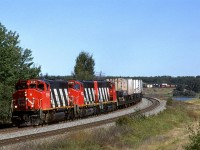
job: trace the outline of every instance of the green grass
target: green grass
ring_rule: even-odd
[[[193,114],[189,108],[191,104],[187,104],[182,102],[175,102],[173,101],[171,105],[167,107],[169,108],[158,115],[147,118],[141,115],[136,117],[136,116],[131,115],[128,117],[123,117],[116,121],[116,126],[110,127],[108,128],[94,129],[88,132],[83,130],[67,136],[68,135],[60,137],[50,143],[49,142],[36,144],[31,145],[32,149],[52,150],[54,149],[69,150],[67,149],[80,150],[91,150],[93,149],[98,150],[111,149],[109,150],[118,149],[133,149],[137,148],[143,144],[144,142],[149,140],[153,137],[161,135],[169,131],[174,128],[178,127],[191,121],[195,119],[197,114]],[[18,149],[26,149],[30,148],[30,145],[24,146]]]
[[[172,129],[179,126],[183,123],[186,123],[190,121],[194,117],[189,117],[187,110],[184,110],[184,107],[181,105],[173,104],[177,106],[175,107],[171,107],[164,112],[161,113],[157,116],[155,116],[147,118],[139,118],[135,119],[131,117],[125,119],[123,118],[120,120],[125,120],[124,123],[124,125],[128,125],[133,131],[132,133],[128,135],[124,135],[122,138],[128,147],[133,148],[137,147],[143,143],[144,141],[149,139],[154,136],[163,134]],[[122,121],[120,121],[120,124],[122,124]]]
[[[167,97],[172,97],[173,93],[173,89],[175,88],[144,88],[144,92],[142,93],[144,93],[146,97],[155,97],[160,99],[164,99],[165,100],[169,98]]]

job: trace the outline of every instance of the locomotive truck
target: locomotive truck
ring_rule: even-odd
[[[66,81],[58,80],[42,80],[38,79],[20,80],[16,83],[15,87],[16,91],[13,93],[12,110],[12,121],[14,125],[21,126],[36,125],[43,124],[47,124],[53,122],[78,118],[105,113],[134,104],[140,101],[142,97],[142,93],[141,80],[137,80],[137,85],[136,80],[128,79],[116,78],[118,79],[108,79],[105,81],[86,81],[70,80]]]

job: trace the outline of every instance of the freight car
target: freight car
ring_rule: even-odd
[[[128,107],[127,106],[127,105],[131,105],[136,103],[140,101],[142,98],[143,85],[142,80],[137,80],[122,78],[111,78],[106,80],[115,83],[115,87],[118,101],[118,108]]]
[[[134,90],[132,94],[129,93],[125,94],[121,91],[116,91],[115,83],[111,81],[76,81],[78,80],[60,81],[43,80],[35,79],[31,79],[29,80],[19,80],[16,84],[16,90],[13,95],[12,110],[12,122],[18,126],[36,125],[49,123],[52,122],[77,118],[79,118],[91,115],[95,115],[108,112],[113,111],[120,107],[135,103],[141,99],[141,93],[134,95]]]

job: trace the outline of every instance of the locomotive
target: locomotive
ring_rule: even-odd
[[[18,126],[26,126],[33,125],[46,124],[59,121],[67,120],[105,113],[134,104],[138,102],[142,99],[142,81],[129,79],[118,78],[116,79],[108,79],[104,81],[86,81],[70,80],[66,81],[58,80],[44,80],[38,79],[20,80],[16,83],[15,87],[16,91],[13,93],[12,110],[12,123]]]

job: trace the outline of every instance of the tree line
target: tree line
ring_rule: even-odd
[[[104,76],[106,77],[102,77],[101,80],[105,80],[107,78],[125,78],[140,79],[144,82],[142,83],[151,84],[159,84],[166,83],[170,85],[176,85],[176,89],[174,89],[173,94],[173,96],[195,96],[197,92],[198,94],[200,91],[200,76],[180,76],[176,77],[168,76],[164,76],[146,77],[140,77],[115,76]],[[94,75],[93,74],[92,78],[85,78],[80,76],[78,76],[82,78],[79,78],[76,77],[72,75],[70,76],[49,76],[45,78],[56,80],[54,79],[62,79],[66,80],[71,79],[78,79],[80,80],[85,79],[85,80],[89,79],[93,80],[94,79],[98,79],[100,78]]]
[[[172,84],[176,85],[176,89],[173,92],[173,96],[195,96],[197,92],[198,94],[200,91],[200,76],[180,76],[176,77],[168,76],[158,76],[154,77],[142,77],[140,78],[144,81],[142,82],[149,83],[161,84],[163,83]]]

